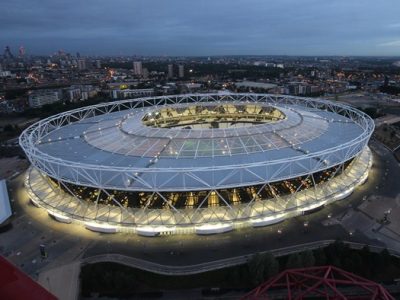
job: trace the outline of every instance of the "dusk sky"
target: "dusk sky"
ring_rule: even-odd
[[[394,0],[199,0],[71,0],[67,1],[51,0],[3,0],[0,15],[0,47],[11,46],[15,54],[19,45],[24,45],[28,54],[49,54],[61,49],[73,53],[107,55],[242,55],[246,54],[309,55],[400,55],[400,0]]]

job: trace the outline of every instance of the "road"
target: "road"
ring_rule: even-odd
[[[159,274],[172,276],[181,275],[192,275],[225,268],[235,266],[242,265],[248,262],[253,257],[249,255],[233,257],[191,265],[171,266],[152,262],[118,254],[103,254],[80,259],[80,264],[91,264],[103,262],[112,262],[140,269]],[[335,242],[335,240],[323,240],[304,244],[295,245],[283,248],[280,248],[269,251],[264,251],[259,253],[271,253],[276,257],[284,256],[303,251],[323,248]],[[344,241],[350,248],[359,250],[363,248],[365,244]],[[369,246],[370,251],[378,253],[387,248],[383,246]],[[388,248],[389,252],[393,255],[400,257],[400,251],[398,250]]]
[[[356,206],[354,210],[350,213],[349,217],[342,221],[342,226],[348,230],[358,230],[368,237],[382,242],[388,247],[396,249],[400,249],[400,220],[396,217],[400,212],[400,188],[399,184],[400,172],[400,165],[391,152],[378,142],[372,141],[371,147],[380,159],[375,159],[373,177],[379,177],[378,181],[370,186],[371,190],[363,202]],[[388,213],[389,224],[382,224],[383,216]]]

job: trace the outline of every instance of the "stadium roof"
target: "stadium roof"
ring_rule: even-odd
[[[348,142],[362,134],[362,128],[347,118],[331,112],[311,110],[303,107],[280,108],[285,114],[287,118],[278,122],[256,125],[249,127],[243,127],[223,129],[189,129],[157,128],[145,126],[141,121],[144,115],[153,111],[158,108],[152,108],[120,112],[95,117],[70,124],[57,129],[48,134],[44,140],[40,141],[38,148],[45,153],[50,155],[68,160],[105,165],[122,166],[144,163],[161,151],[160,158],[157,164],[165,166],[171,165],[185,167],[235,163],[239,160],[244,163],[256,160],[270,160],[282,158],[290,158],[304,153],[291,149],[295,146],[301,146],[304,150],[319,151]],[[262,154],[258,156],[250,155],[256,153]]]
[[[373,123],[366,115],[349,107],[327,101],[292,97],[251,94],[238,94],[218,95],[198,94],[133,99],[98,105],[64,113],[39,122],[24,132],[20,141],[31,160],[50,176],[74,183],[91,185],[88,177],[96,178],[96,184],[111,188],[135,190],[202,190],[209,187],[229,188],[282,180],[305,175],[332,167],[351,159],[360,152],[367,142],[372,131]],[[286,118],[249,126],[230,126],[226,128],[164,128],[148,126],[143,122],[143,117],[159,112],[162,107],[175,107],[179,113],[194,106],[217,106],[222,104],[249,109],[263,107],[272,107],[282,112]],[[76,170],[82,175],[81,169],[85,169],[86,175],[78,177]],[[96,170],[103,169],[101,177]],[[130,182],[126,177],[136,177]],[[126,171],[126,176],[118,176]]]

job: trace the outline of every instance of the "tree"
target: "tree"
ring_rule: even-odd
[[[372,118],[377,118],[383,115],[381,114],[383,113],[379,113],[378,109],[374,107],[368,107],[364,109],[360,109],[363,111],[367,114]]]
[[[302,252],[300,255],[301,260],[303,268],[304,267],[311,267],[315,265],[315,258],[313,252],[310,250],[309,250]]]
[[[385,265],[390,264],[392,263],[392,259],[390,254],[388,250],[386,249],[384,249],[379,253],[380,259],[383,263]]]
[[[361,249],[361,253],[360,253],[362,257],[363,261],[367,261],[369,260],[371,256],[370,256],[371,254],[370,249],[368,245],[366,245]]]
[[[289,269],[301,268],[302,267],[302,263],[301,258],[299,253],[294,253],[290,255],[289,256],[286,264],[286,268]]]
[[[242,280],[242,275],[239,268],[233,268],[229,274],[229,277],[234,286],[241,286],[239,285],[243,284]]]
[[[324,249],[319,248],[314,251],[315,263],[315,265],[322,266],[326,265],[326,256],[324,250]]]
[[[14,131],[14,129],[12,125],[10,124],[8,124],[4,126],[3,130],[6,132],[10,132]]]
[[[363,262],[359,251],[352,251],[350,255],[347,255],[343,257],[342,261],[342,265],[344,269],[357,274],[363,274],[363,276],[367,276],[369,275],[365,272],[365,268],[364,264],[368,264],[368,262]]]
[[[279,261],[270,253],[268,253],[264,255],[264,266],[265,264],[264,273],[264,278],[269,278],[279,273]]]
[[[263,282],[264,278],[265,266],[264,261],[264,257],[258,253],[255,253],[249,261],[247,265],[248,267],[249,276],[253,285],[258,285]]]

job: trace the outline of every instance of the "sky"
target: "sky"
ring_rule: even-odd
[[[165,55],[169,56],[252,55],[372,55],[400,56],[400,0],[185,0],[8,0],[0,0],[0,49],[9,44],[15,54],[19,46],[24,45],[28,54],[51,54],[60,49],[72,53],[79,52],[84,55]]]

